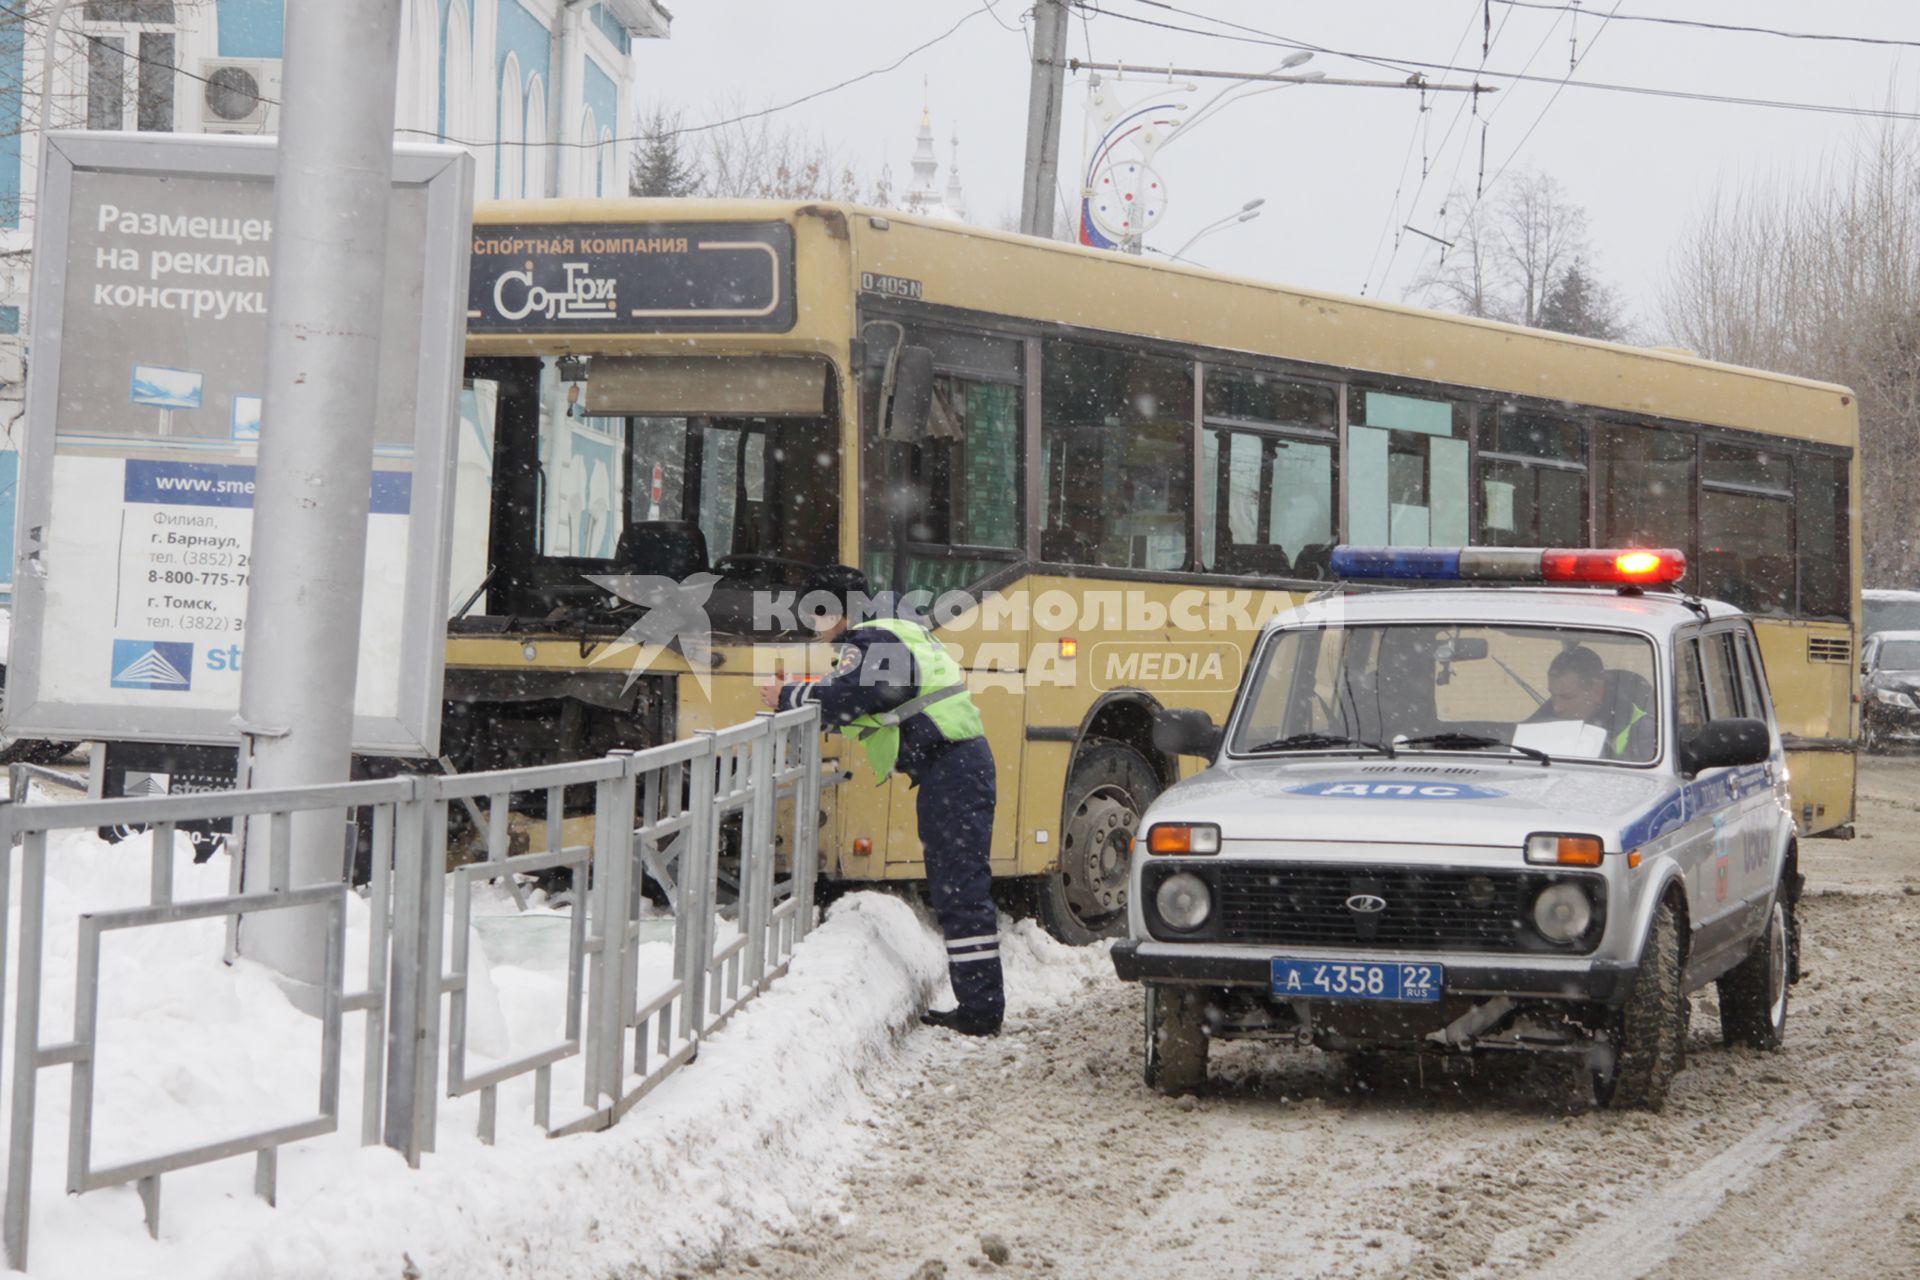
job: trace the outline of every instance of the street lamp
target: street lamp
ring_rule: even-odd
[[[1191,132],[1202,119],[1209,119],[1228,105],[1221,100],[1243,85],[1256,83],[1255,79],[1232,81],[1204,104],[1190,117],[1175,129],[1174,135],[1168,141]],[[1313,71],[1293,80],[1270,84],[1242,95],[1232,101],[1238,102],[1259,94],[1324,79],[1324,71]],[[1312,52],[1303,52],[1292,55],[1281,64],[1260,75],[1272,75],[1301,66],[1313,57]]]
[[[1255,198],[1247,202],[1238,210],[1204,226],[1190,237],[1177,251],[1167,255],[1170,259],[1179,260],[1186,251],[1203,238],[1233,225],[1249,222],[1260,216],[1260,207],[1265,203],[1264,198]]]

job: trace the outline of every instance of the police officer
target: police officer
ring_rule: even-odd
[[[1583,645],[1574,645],[1555,655],[1548,667],[1548,699],[1528,721],[1580,720],[1606,729],[1605,754],[1611,759],[1644,758],[1651,754],[1652,742],[1647,736],[1655,726],[1650,716],[1652,688],[1646,680],[1630,672],[1608,670],[1597,652]]]
[[[832,673],[815,683],[770,683],[762,687],[763,703],[778,710],[818,704],[825,724],[860,742],[878,784],[898,769],[917,789],[917,818],[933,906],[945,937],[956,1009],[926,1012],[923,1022],[972,1036],[997,1035],[1004,1019],[1003,980],[988,864],[996,795],[994,762],[960,667],[925,627],[872,599],[865,576],[857,569],[835,564],[813,572],[802,591],[800,606],[817,637],[843,645]]]

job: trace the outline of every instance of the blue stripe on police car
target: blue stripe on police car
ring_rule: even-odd
[[[1315,782],[1289,788],[1291,794],[1318,796],[1375,799],[1446,800],[1477,800],[1503,797],[1506,793],[1499,790],[1462,784],[1425,781],[1356,780]]]

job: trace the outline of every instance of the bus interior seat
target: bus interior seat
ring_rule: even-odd
[[[1772,614],[1788,613],[1788,601],[1792,593],[1794,566],[1792,557],[1778,554],[1761,554],[1750,557],[1747,562],[1748,577],[1755,590],[1751,605],[1754,612]]]
[[[1293,575],[1293,563],[1283,547],[1276,545],[1230,543],[1223,548],[1221,558],[1221,572],[1244,576],[1288,577]]]
[[[1309,544],[1301,548],[1294,561],[1292,568],[1292,576],[1297,579],[1320,581],[1331,580],[1333,575],[1331,564],[1333,548],[1331,544]]]
[[[621,572],[661,576],[680,581],[709,567],[706,539],[698,523],[681,520],[652,520],[631,523],[622,531],[616,547],[615,557]]]
[[[1097,562],[1095,542],[1084,531],[1070,526],[1057,526],[1041,531],[1041,559],[1046,562],[1074,564],[1091,564]]]

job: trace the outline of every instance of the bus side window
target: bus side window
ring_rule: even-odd
[[[1799,616],[1843,621],[1849,619],[1851,561],[1849,541],[1848,459],[1824,455],[1802,455],[1795,460],[1795,523],[1800,592]]]
[[[1498,546],[1578,547],[1587,545],[1586,435],[1578,422],[1504,407],[1481,417],[1476,479],[1482,499],[1475,544]]]
[[[944,375],[936,377],[927,438],[912,446],[910,465],[914,505],[908,516],[908,589],[938,593],[965,588],[1017,557],[1022,542],[1019,387]]]
[[[1649,428],[1607,425],[1595,430],[1595,488],[1598,499],[1594,542],[1601,547],[1667,547],[1681,550],[1689,559],[1688,572],[1680,586],[1692,591],[1700,579],[1695,562],[1693,520],[1696,440],[1691,435]]]
[[[1204,377],[1205,420],[1200,497],[1200,567],[1227,574],[1318,577],[1315,567],[1329,557],[1335,539],[1334,464],[1339,407],[1335,388],[1209,366]]]
[[[1347,468],[1349,509],[1347,541],[1360,545],[1460,546],[1468,543],[1469,509],[1467,411],[1451,402],[1355,388],[1350,397]]]
[[[1042,437],[1045,465],[1041,527],[1041,559],[1055,562],[1167,571],[1187,568],[1193,485],[1193,366],[1183,360],[1065,341],[1047,341],[1043,351]]]
[[[1794,611],[1794,509],[1792,482],[1793,457],[1784,451],[1751,449],[1708,439],[1703,450],[1698,589],[1701,595],[1722,599],[1753,614],[1786,614]]]

